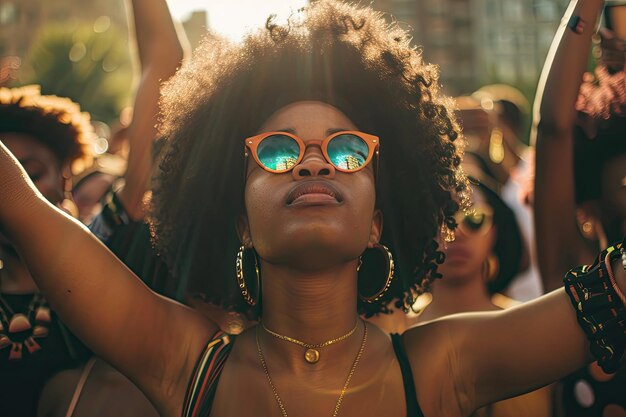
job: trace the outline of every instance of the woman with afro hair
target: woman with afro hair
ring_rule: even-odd
[[[18,417],[36,416],[38,397],[46,380],[59,371],[81,366],[91,354],[49,308],[48,303],[38,290],[14,244],[0,232],[0,375],[0,414]],[[78,104],[66,98],[41,94],[38,86],[33,85],[19,88],[0,88],[0,138],[24,166],[24,171],[43,198],[72,214],[77,214],[71,199],[69,179],[72,174],[77,174],[90,164],[94,154],[92,146],[95,136],[88,114],[81,112]],[[63,241],[61,236],[55,236],[57,244]]]
[[[160,133],[167,141],[153,187],[151,221],[155,242],[174,273],[194,292],[203,294],[207,300],[259,320],[259,324],[234,337],[223,333],[201,314],[153,293],[75,222],[38,197],[5,147],[0,148],[0,227],[16,242],[38,283],[67,323],[87,344],[133,380],[145,392],[163,416],[318,416],[466,416],[482,405],[537,388],[590,361],[587,344],[565,291],[559,290],[529,304],[504,311],[453,316],[391,336],[358,317],[383,312],[391,301],[408,307],[438,274],[436,266],[444,260],[436,242],[453,236],[456,193],[466,202],[466,180],[460,169],[459,130],[446,99],[439,96],[436,68],[423,63],[419,52],[410,46],[407,34],[370,9],[326,0],[314,2],[282,27],[272,22],[239,45],[206,43],[163,89]],[[626,287],[626,273],[613,261],[618,290]],[[69,245],[55,245],[52,236],[64,235]]]

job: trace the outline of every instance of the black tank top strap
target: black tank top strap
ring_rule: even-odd
[[[183,417],[192,417],[209,416],[220,375],[233,344],[233,336],[218,332],[207,344],[198,361],[188,387],[183,409]],[[392,344],[401,369],[405,394],[407,417],[424,417],[417,399],[412,371],[400,334],[391,334]]]
[[[416,394],[412,370],[406,352],[401,335],[393,333],[391,337],[394,350],[399,363],[402,375],[406,401],[407,417],[425,417],[419,405]]]

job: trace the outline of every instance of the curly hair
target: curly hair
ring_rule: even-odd
[[[73,174],[77,174],[90,165],[94,155],[93,143],[95,135],[88,113],[81,112],[78,104],[67,98],[45,95],[41,95],[39,86],[31,85],[17,88],[0,88],[0,133],[19,133],[31,136],[49,148],[58,159],[61,164],[69,163]]]
[[[575,193],[577,203],[599,199],[601,195],[601,187],[603,171],[605,164],[615,158],[626,153],[626,142],[623,138],[626,134],[626,71],[621,71],[611,74],[605,66],[598,65],[593,73],[585,73],[576,104],[576,108],[579,112],[577,123],[573,130],[574,142],[574,157]]]
[[[607,119],[613,115],[625,116],[626,102],[626,73],[620,70],[612,75],[604,65],[598,65],[595,69],[593,74],[589,72],[584,74],[583,79],[575,105],[577,110],[594,118],[598,118]]]
[[[382,14],[371,9],[331,0],[313,2],[280,26],[270,16],[265,28],[247,36],[242,44],[213,43],[208,39],[196,50],[194,58],[164,86],[161,107],[160,133],[167,141],[154,183],[150,220],[153,239],[182,285],[191,292],[202,293],[208,302],[246,313],[253,313],[243,301],[235,280],[235,257],[240,243],[235,231],[236,217],[244,212],[244,164],[243,139],[256,133],[264,121],[279,108],[298,100],[319,100],[340,108],[359,128],[382,137],[377,182],[376,203],[386,220],[381,242],[390,248],[395,258],[396,279],[384,298],[373,304],[358,303],[359,313],[370,315],[389,311],[387,305],[395,300],[397,307],[409,308],[416,296],[428,290],[431,280],[440,277],[436,267],[445,259],[437,244],[441,233],[450,235],[456,225],[453,216],[458,207],[451,193],[467,193],[467,181],[459,167],[463,148],[454,142],[460,135],[449,99],[439,96],[438,68],[423,62],[420,50],[410,46],[410,35],[398,26],[387,24]],[[381,282],[364,264],[358,280]]]
[[[497,230],[496,239],[493,246],[493,253],[497,257],[499,266],[498,271],[495,277],[487,283],[487,288],[490,294],[494,294],[505,290],[516,276],[528,267],[528,250],[521,232],[515,215],[511,208],[505,203],[495,190],[489,187],[484,182],[478,181],[476,185],[483,194],[486,202],[493,210],[493,222]]]

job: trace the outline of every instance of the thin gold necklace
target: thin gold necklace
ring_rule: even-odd
[[[350,370],[339,397],[334,408],[333,417],[337,417],[339,410],[348,387],[364,351],[367,339],[367,325],[363,320],[364,331],[362,341],[359,350]],[[261,348],[259,336],[259,327],[256,328],[256,342],[258,354],[261,363],[265,374],[272,391],[283,417],[288,417],[285,407],[270,376],[265,358]]]
[[[356,330],[358,326],[358,318],[354,327],[347,333],[337,338],[316,344],[309,344],[288,336],[282,335],[271,330],[266,327],[262,321],[261,325],[264,330],[272,336],[281,340],[293,343],[303,347],[307,349],[304,354],[304,358],[308,363],[313,364],[318,362],[320,358],[320,354],[318,349],[325,347],[344,340],[351,336]]]

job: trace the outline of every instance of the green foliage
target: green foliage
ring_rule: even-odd
[[[93,24],[86,23],[74,24],[53,24],[43,28],[29,50],[25,60],[26,69],[24,81],[29,84],[40,84],[44,94],[51,94],[68,97],[80,104],[82,109],[91,113],[92,119],[110,122],[117,118],[122,108],[129,104],[132,79],[132,66],[124,32],[100,18]]]

